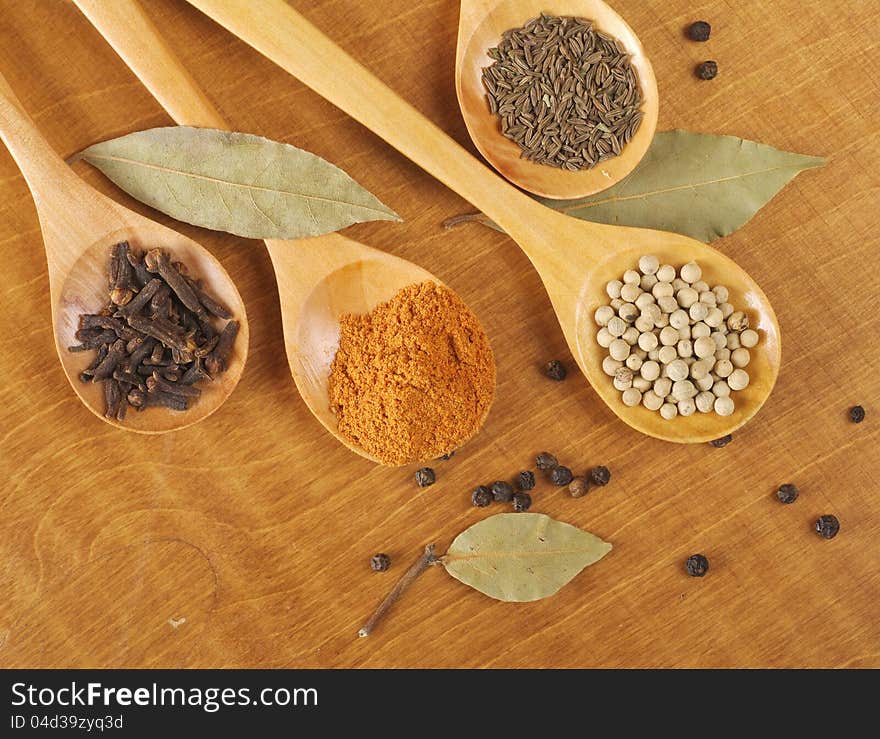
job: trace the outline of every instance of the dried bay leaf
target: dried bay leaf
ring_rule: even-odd
[[[537,600],[554,594],[584,568],[605,556],[612,549],[611,545],[588,532],[538,513],[505,513],[495,515],[478,522],[458,535],[441,561],[446,570],[455,578],[483,593],[498,600],[520,602]]]
[[[608,189],[589,197],[573,200],[553,200],[538,198],[543,204],[572,216],[599,223],[650,228],[676,232],[707,242],[732,233],[747,222],[792,179],[803,170],[824,166],[825,159],[782,151],[766,145],[736,137],[675,130],[657,133],[642,161],[628,177]],[[490,220],[480,214],[449,219],[448,226],[472,219],[498,229]]]
[[[89,147],[78,156],[102,171],[109,179],[132,196],[177,220],[250,238],[290,239],[313,236],[335,231],[357,222],[401,219],[342,170],[310,152],[258,136],[204,128],[173,126],[136,132]]]

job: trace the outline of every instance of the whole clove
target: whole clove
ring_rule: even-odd
[[[189,276],[184,265],[172,261],[169,254],[160,249],[152,249],[144,254],[135,253],[128,242],[121,242],[111,247],[108,274],[109,303],[96,312],[81,315],[75,337],[81,343],[69,347],[70,352],[97,351],[92,361],[78,376],[82,382],[102,383],[106,416],[122,422],[129,407],[142,411],[150,406],[183,411],[202,394],[196,383],[211,381],[228,368],[240,322],[231,320],[221,326],[214,323],[231,317],[231,313],[205,290],[200,281]]]

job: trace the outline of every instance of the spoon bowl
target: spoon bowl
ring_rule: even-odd
[[[125,430],[153,434],[181,429],[206,417],[218,409],[235,388],[242,374],[247,354],[249,332],[244,304],[231,278],[216,259],[195,241],[117,204],[80,180],[51,148],[27,115],[4,78],[0,75],[0,135],[24,175],[37,207],[47,259],[50,300],[56,350],[69,382],[86,407],[102,420]],[[68,347],[79,343],[75,337],[80,315],[99,312],[108,302],[108,267],[111,247],[124,239],[137,250],[159,247],[168,251],[173,260],[185,264],[193,276],[204,280],[206,289],[227,306],[240,325],[227,370],[212,382],[200,384],[201,396],[186,411],[176,411],[162,407],[151,407],[140,413],[130,409],[123,422],[104,416],[103,388],[100,383],[82,383],[78,375],[91,361],[94,352],[69,352]]]
[[[573,199],[587,196],[611,187],[629,174],[640,162],[650,145],[657,126],[659,97],[653,69],[638,38],[622,17],[601,0],[558,0],[548,3],[537,0],[461,0],[455,75],[456,92],[464,121],[474,144],[487,161],[503,176],[524,190],[553,199]],[[574,16],[593,21],[594,28],[618,38],[629,54],[641,88],[643,103],[641,124],[630,142],[624,146],[620,155],[599,163],[592,168],[574,172],[536,163],[521,157],[521,147],[501,133],[498,116],[489,111],[481,72],[495,61],[488,56],[488,51],[499,44],[504,31],[521,26],[545,11],[560,16]]]
[[[107,265],[111,247],[125,239],[136,252],[158,247],[171,254],[173,259],[186,265],[191,274],[203,280],[215,297],[230,310],[235,318],[246,316],[244,304],[229,275],[213,255],[193,240],[156,223],[143,226],[135,226],[106,234],[84,250],[72,266],[61,286],[57,300],[53,305],[55,343],[63,369],[75,392],[89,409],[107,423],[129,431],[153,434],[176,430],[194,424],[214,412],[232,392],[239,381],[244,368],[248,344],[247,321],[242,321],[227,371],[218,375],[213,381],[199,384],[201,395],[185,412],[156,407],[140,412],[130,408],[123,422],[104,417],[104,402],[103,389],[101,383],[82,383],[78,376],[92,360],[93,351],[70,352],[67,347],[80,343],[75,337],[80,315],[96,312],[107,303]]]

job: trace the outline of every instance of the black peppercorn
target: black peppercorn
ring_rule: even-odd
[[[544,372],[547,377],[558,382],[563,381],[567,375],[567,371],[564,365],[559,360],[552,360],[545,365]]]
[[[505,481],[497,481],[492,484],[491,489],[494,500],[498,502],[509,502],[513,499],[514,491],[512,485]]]
[[[436,459],[439,461],[447,461],[453,457],[455,453],[455,450],[453,450],[448,453],[441,456]]]
[[[691,24],[688,29],[687,34],[690,39],[696,42],[704,42],[708,40],[711,32],[711,27],[709,23],[705,21],[698,21]]]
[[[701,554],[693,554],[687,558],[685,565],[686,570],[688,574],[693,577],[703,577],[707,572],[709,568],[709,563],[707,558]]]
[[[716,78],[718,71],[718,67],[717,62],[710,60],[701,63],[697,66],[695,72],[698,77],[703,80],[710,80]]]
[[[611,472],[607,467],[601,466],[597,466],[592,469],[590,473],[590,477],[593,483],[599,486],[607,485],[611,478]]]
[[[418,470],[415,474],[415,478],[416,482],[419,487],[426,487],[434,484],[436,479],[433,468],[425,467]]]
[[[514,494],[513,499],[513,510],[517,512],[523,512],[529,509],[532,502],[531,496],[527,493],[519,492]]]
[[[836,516],[829,514],[819,516],[815,524],[815,530],[823,539],[832,539],[838,534],[840,527],[840,523]]]
[[[574,498],[584,497],[589,491],[589,481],[584,477],[574,477],[569,486],[569,493]]]
[[[861,405],[857,405],[850,409],[849,413],[851,421],[855,423],[860,423],[864,420],[865,416],[865,409]]]
[[[535,477],[533,471],[521,471],[517,477],[517,486],[519,490],[524,492],[531,490],[535,487]]]
[[[561,465],[559,465],[550,470],[549,476],[550,480],[554,485],[561,486],[567,485],[573,480],[573,475],[570,469]]]
[[[492,492],[485,486],[480,485],[472,491],[472,504],[477,507],[486,507],[490,505],[494,498]]]
[[[799,489],[794,484],[783,484],[777,490],[776,495],[779,501],[784,504],[791,504],[799,497]]]
[[[549,470],[557,466],[558,462],[556,457],[548,452],[542,452],[536,456],[536,466],[540,471]]]
[[[388,570],[391,564],[391,559],[386,553],[378,553],[372,556],[370,564],[373,571],[382,572]]]
[[[717,448],[721,448],[725,446],[731,442],[733,438],[731,434],[729,434],[717,439],[713,440],[707,443],[713,447]]]

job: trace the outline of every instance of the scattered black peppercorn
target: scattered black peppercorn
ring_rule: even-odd
[[[495,481],[491,487],[491,491],[496,502],[509,502],[513,499],[514,491],[512,486],[507,481]]]
[[[693,577],[703,577],[709,569],[709,563],[707,558],[701,554],[693,554],[687,558],[685,565],[686,570],[688,574]]]
[[[791,504],[799,497],[799,489],[794,484],[783,484],[777,490],[776,495],[779,501],[784,504]]]
[[[709,39],[711,31],[711,27],[709,23],[705,21],[698,21],[691,24],[688,29],[687,34],[690,39],[696,42],[704,42]]]
[[[517,512],[523,512],[529,509],[532,502],[532,497],[527,493],[519,492],[514,494],[513,499],[513,510]]]
[[[386,571],[390,568],[391,560],[387,554],[383,553],[378,553],[372,556],[370,564],[373,571],[380,572]]]
[[[840,527],[840,523],[836,516],[829,514],[819,516],[815,524],[815,530],[823,539],[832,539],[838,534]]]
[[[721,448],[725,446],[730,443],[733,439],[732,435],[729,434],[717,439],[708,442],[710,446],[717,448]]]
[[[439,461],[447,461],[451,459],[454,455],[455,454],[455,450],[453,450],[448,453],[441,456],[436,459]]]
[[[849,412],[850,418],[853,423],[860,423],[864,420],[865,416],[865,410],[860,404],[851,408]]]
[[[492,492],[485,486],[481,485],[474,489],[471,496],[472,504],[476,507],[486,507],[490,505],[494,498]]]
[[[569,492],[572,498],[577,498],[582,497],[589,492],[589,481],[584,477],[574,477],[569,486]]]
[[[561,486],[568,485],[573,479],[573,475],[570,469],[561,465],[559,465],[550,470],[549,476],[550,480],[554,485]]]
[[[718,71],[718,67],[717,62],[710,60],[700,63],[696,68],[696,75],[703,80],[710,80],[716,78]]]
[[[590,473],[590,477],[593,483],[599,486],[607,485],[611,478],[611,472],[606,466],[597,466],[592,469]]]
[[[536,467],[541,471],[549,470],[557,466],[558,462],[556,457],[548,452],[545,451],[537,455],[536,460]]]
[[[517,486],[519,490],[524,492],[531,490],[535,487],[535,477],[533,471],[521,471],[517,477]]]
[[[567,377],[567,371],[564,365],[559,360],[552,360],[545,365],[544,372],[547,377],[555,381],[561,382]]]
[[[416,482],[419,487],[426,487],[434,484],[436,480],[435,471],[431,468],[425,467],[418,470],[415,474],[415,478]]]

